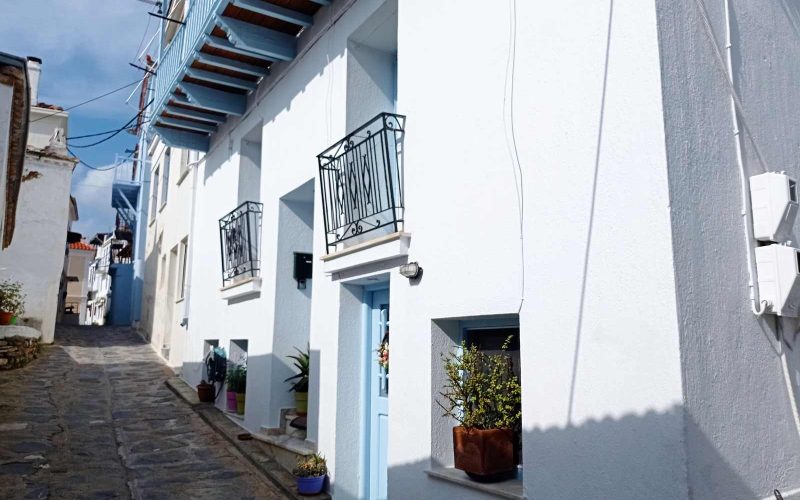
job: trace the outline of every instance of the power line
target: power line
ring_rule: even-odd
[[[94,137],[109,134],[116,132],[120,130],[134,130],[139,125],[132,125],[122,129],[113,129],[102,132],[71,137],[69,137],[65,140],[74,140],[78,139]],[[143,120],[142,124],[149,122],[151,120]]]
[[[98,168],[93,166],[82,160],[67,146],[67,151],[74,157],[78,160],[79,164],[81,164],[85,167],[97,171],[106,171],[111,170],[115,168],[122,163],[116,163],[110,166],[103,168]]]
[[[62,110],[57,110],[49,114],[31,121],[30,123],[33,123],[48,117],[62,112],[71,110],[84,105],[95,101],[129,87],[139,83],[141,81],[137,79],[137,80],[126,85],[103,94],[85,101],[69,107],[65,108]]]
[[[111,139],[123,131],[129,129],[133,123],[135,121],[142,115],[153,101],[152,100],[146,105],[126,123],[121,128],[96,134],[89,134],[95,136],[99,135],[112,134],[93,143],[81,145],[71,145],[75,148],[86,148],[98,145]]]

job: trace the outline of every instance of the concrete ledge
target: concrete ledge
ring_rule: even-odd
[[[523,485],[521,479],[514,479],[493,483],[482,483],[471,480],[463,471],[452,468],[434,468],[424,471],[431,477],[457,484],[461,486],[479,491],[503,498],[514,500],[524,500]]]
[[[399,257],[407,256],[410,245],[411,233],[397,232],[364,242],[342,250],[322,257],[323,265],[323,271],[327,274],[333,274],[357,267],[393,259]]]
[[[262,279],[259,277],[251,277],[226,286],[220,289],[222,299],[230,301],[234,299],[241,298],[260,293]]]
[[[30,327],[18,325],[4,325],[0,327],[0,340],[9,337],[20,337],[41,340],[42,335],[40,331]]]
[[[178,377],[172,377],[165,381],[166,386],[182,399],[216,432],[227,441],[251,464],[263,475],[265,479],[279,488],[288,496],[296,500],[306,499],[319,500],[330,500],[330,496],[324,493],[310,496],[300,496],[296,489],[296,482],[294,476],[288,472],[271,456],[269,446],[256,439],[241,441],[236,437],[243,432],[243,428],[235,423],[211,403],[201,403],[197,397],[196,390]]]

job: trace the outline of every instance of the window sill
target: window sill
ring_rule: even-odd
[[[411,234],[403,232],[397,232],[370,240],[322,257],[324,274],[332,274],[352,269],[354,268],[407,256],[410,244]]]
[[[468,488],[493,495],[499,497],[514,500],[524,500],[523,487],[522,480],[517,478],[494,483],[482,483],[471,480],[463,471],[449,467],[445,468],[433,468],[425,471],[428,476],[436,479],[450,482]]]
[[[222,299],[229,301],[256,295],[260,294],[261,284],[261,277],[251,277],[228,285],[220,289]]]

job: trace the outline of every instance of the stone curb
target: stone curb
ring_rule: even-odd
[[[216,432],[238,450],[241,455],[259,471],[269,483],[274,485],[291,498],[298,500],[306,499],[317,500],[330,500],[330,496],[326,494],[307,496],[302,496],[297,493],[294,477],[286,471],[274,460],[270,456],[263,444],[255,439],[244,441],[237,439],[237,435],[247,431],[233,422],[211,403],[200,403],[195,390],[179,377],[172,377],[164,381],[167,387],[192,408],[192,410]]]

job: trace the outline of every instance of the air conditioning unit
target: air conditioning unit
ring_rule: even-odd
[[[756,248],[756,263],[758,278],[758,287],[760,300],[768,302],[767,312],[781,316],[790,317],[800,317],[800,249],[778,244],[773,244]]]
[[[752,210],[754,237],[760,241],[783,242],[790,239],[794,223],[798,210],[798,204],[797,181],[783,173],[770,172],[750,177],[750,191]]]

